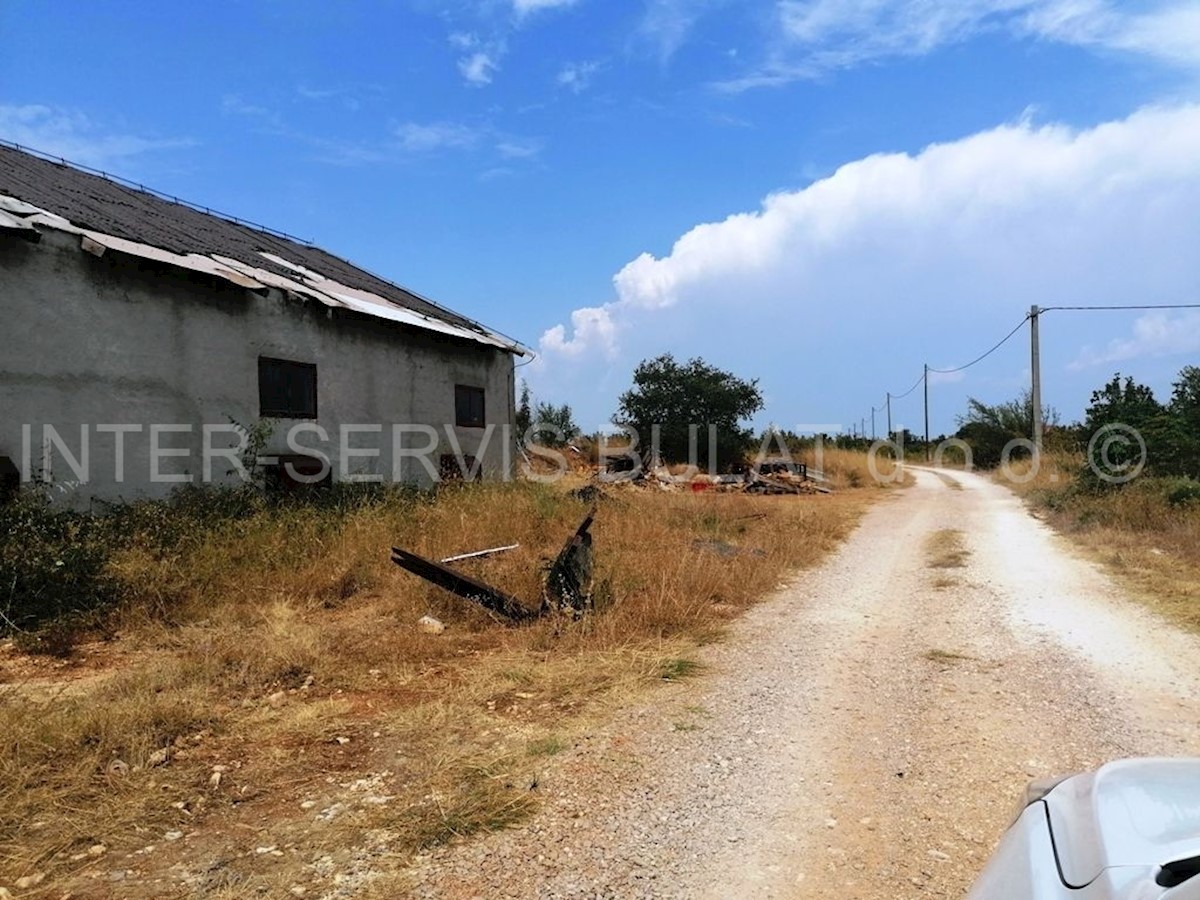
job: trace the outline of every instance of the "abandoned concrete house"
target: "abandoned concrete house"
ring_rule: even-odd
[[[22,478],[53,482],[72,505],[164,495],[185,482],[229,483],[251,468],[283,487],[326,479],[431,482],[438,477],[504,477],[513,471],[514,361],[530,352],[517,342],[307,243],[9,145],[0,144],[0,463],[8,486]]]

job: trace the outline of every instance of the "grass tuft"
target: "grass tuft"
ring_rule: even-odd
[[[965,567],[969,553],[964,544],[962,531],[950,529],[943,529],[931,534],[926,542],[926,565],[931,568],[944,569]]]

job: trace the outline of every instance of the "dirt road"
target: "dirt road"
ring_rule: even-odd
[[[877,898],[961,896],[993,847],[1027,778],[1081,769],[1121,755],[1200,754],[1200,640],[1177,631],[1130,602],[1112,582],[1031,516],[1010,493],[979,476],[954,474],[957,489],[931,472],[916,472],[918,484],[875,506],[846,545],[823,567],[799,576],[743,620],[728,640],[707,649],[705,677],[666,688],[553,762],[543,779],[546,807],[529,826],[437,852],[418,868],[414,892],[422,897],[832,897]],[[962,555],[939,559],[937,549],[955,541],[946,531],[961,531]]]

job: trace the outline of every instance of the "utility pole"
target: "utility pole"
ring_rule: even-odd
[[[892,426],[890,402],[891,399],[889,391],[887,394],[886,406],[887,414],[887,436],[888,440],[892,440]]]
[[[930,459],[930,455],[929,414],[929,404],[928,383],[929,367],[927,363],[924,366],[924,374],[923,378],[924,386],[924,408],[925,430],[925,454],[927,463]]]
[[[1040,354],[1039,331],[1039,319],[1040,311],[1038,305],[1032,305],[1030,311],[1031,339],[1031,373],[1032,377],[1031,392],[1033,442],[1036,453],[1040,454],[1043,442],[1043,426],[1041,396]]]
[[[871,411],[871,434],[873,443],[877,439],[876,434],[876,425],[875,416],[876,410],[874,406],[872,406]]]
[[[860,421],[860,436],[865,439],[866,430],[865,427],[865,416]]]

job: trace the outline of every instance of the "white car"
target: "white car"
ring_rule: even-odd
[[[967,897],[972,900],[1200,900],[1200,759],[1128,759],[1105,765],[1094,771],[1030,784],[1020,814],[1002,838],[997,849]]]

